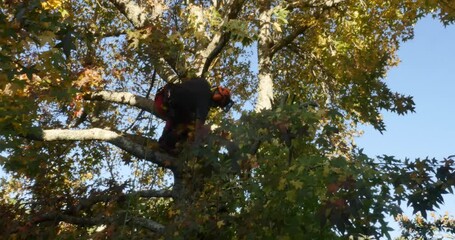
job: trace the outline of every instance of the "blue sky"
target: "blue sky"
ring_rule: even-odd
[[[417,22],[414,39],[403,43],[398,53],[401,60],[399,66],[391,70],[388,74],[386,81],[388,85],[392,90],[408,95],[414,96],[417,112],[403,116],[384,112],[384,117],[387,129],[382,135],[369,126],[364,128],[365,134],[356,140],[357,145],[367,154],[371,157],[384,154],[395,156],[402,159],[407,157],[411,159],[427,157],[441,159],[455,154],[455,71],[455,25],[445,27],[438,21],[429,17]],[[447,210],[451,215],[455,215],[455,196],[449,195],[444,198],[446,203],[436,212],[443,214]]]

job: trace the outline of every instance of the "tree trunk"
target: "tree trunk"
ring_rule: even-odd
[[[271,17],[270,2],[266,0],[262,2],[262,6],[260,9],[260,18],[259,16],[260,24],[259,34],[258,49],[258,63],[259,73],[258,78],[259,82],[258,89],[258,96],[257,101],[255,107],[255,111],[258,112],[264,109],[270,109],[273,98],[273,86],[271,66],[272,60],[271,48],[272,44],[271,35]]]

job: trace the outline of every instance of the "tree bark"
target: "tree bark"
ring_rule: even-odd
[[[62,221],[64,222],[86,227],[96,226],[122,221],[121,216],[108,217],[104,216],[94,217],[78,217],[66,214],[58,213],[48,213],[36,218],[30,224],[37,224],[50,221],[57,222]],[[152,220],[133,216],[127,219],[127,224],[131,224],[142,227],[157,233],[160,233],[164,232],[165,226]],[[16,230],[11,233],[17,232]]]
[[[273,98],[273,86],[271,65],[272,61],[272,57],[270,49],[272,45],[271,26],[271,11],[270,9],[271,3],[267,0],[261,2],[259,21],[260,21],[259,31],[258,50],[258,63],[259,73],[258,77],[259,81],[258,90],[258,96],[257,101],[255,105],[255,111],[258,112],[264,109],[270,109]]]
[[[145,26],[148,20],[151,17],[149,13],[143,7],[139,6],[136,2],[129,0],[110,0],[110,1],[131,23],[135,28],[141,28]]]
[[[230,32],[219,32],[213,37],[211,41],[206,48],[198,53],[199,59],[195,62],[197,62],[197,75],[202,76],[206,74],[210,69],[212,63],[221,52],[228,42],[231,36]],[[221,25],[228,23],[229,20],[237,18],[244,5],[245,0],[234,0],[224,8],[229,9],[229,10],[223,20],[225,22]],[[220,27],[221,29],[224,27]]]
[[[132,142],[130,138],[126,137],[126,135],[120,134],[110,130],[95,128],[92,129],[78,130],[56,129],[50,130],[43,130],[38,133],[30,133],[24,137],[32,140],[45,141],[84,141],[95,140],[108,142],[137,157],[154,163],[161,167],[172,169],[175,168],[176,159],[166,154],[161,153],[147,146],[143,146]]]
[[[154,101],[150,99],[137,95],[127,92],[122,92],[102,91],[98,91],[100,92],[95,92],[84,95],[83,97],[85,100],[104,101],[122,104],[130,105],[151,113],[154,114]]]

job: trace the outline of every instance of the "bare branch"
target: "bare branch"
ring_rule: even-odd
[[[204,64],[202,64],[202,68],[199,69],[197,74],[198,76],[202,76],[209,70],[210,66],[215,58],[220,54],[222,50],[228,42],[230,38],[230,33],[226,33],[222,34],[217,34],[210,43],[205,50],[200,53],[201,58],[202,57]]]
[[[224,33],[219,33],[214,36],[211,41],[206,48],[199,53],[200,59],[199,61],[202,63],[199,67],[197,74],[198,76],[202,76],[209,70],[210,66],[215,58],[219,55],[229,40],[231,35],[230,32],[222,32]],[[224,21],[226,23],[231,19],[236,19],[243,7],[246,0],[234,0],[231,5],[225,8],[230,9],[230,10],[227,14]]]
[[[144,190],[125,194],[121,192],[121,186],[120,189],[116,188],[112,189],[113,188],[100,192],[94,193],[85,199],[81,199],[77,205],[69,207],[66,211],[58,213],[50,213],[44,214],[33,219],[29,224],[35,225],[43,222],[56,221],[61,221],[87,227],[105,224],[111,224],[117,222],[124,222],[130,225],[142,227],[158,233],[163,232],[165,227],[161,224],[149,219],[134,216],[128,217],[129,214],[118,214],[115,216],[99,216],[87,218],[82,217],[84,214],[79,211],[83,210],[87,210],[97,203],[104,202],[106,203],[114,201],[125,201],[128,197],[135,196],[148,198],[157,197],[172,197],[172,191],[166,190]]]
[[[122,222],[122,218],[125,218],[122,215],[110,217],[105,216],[91,217],[78,217],[65,214],[55,213],[48,213],[34,219],[30,224],[37,224],[45,222],[53,221],[57,222],[61,221],[81,226],[87,227],[118,222]],[[127,224],[131,224],[136,226],[140,226],[147,229],[157,233],[162,233],[165,229],[164,225],[158,223],[152,220],[144,218],[138,217],[130,217],[126,222]]]
[[[163,79],[167,82],[171,83],[176,82],[179,78],[176,72],[171,66],[168,61],[164,58],[159,58],[157,62],[156,64],[155,62],[155,68],[157,69],[158,73],[162,79]]]
[[[129,0],[110,0],[111,3],[114,4],[117,9],[132,23],[135,28],[141,28],[145,26],[150,14],[143,7],[139,6],[136,2]]]
[[[34,219],[30,224],[37,224],[45,222],[53,221],[57,222],[62,221],[80,226],[93,226],[113,222],[112,218],[98,217],[82,218],[84,217],[77,217],[69,215],[57,213],[46,213],[48,214],[41,215],[41,216]]]
[[[137,217],[131,217],[129,220],[135,225],[137,225],[150,230],[158,233],[162,233],[164,231],[165,227],[161,224],[149,219]]]
[[[321,2],[317,1],[312,1],[314,5],[319,6],[328,7],[332,7],[342,2],[347,1],[345,0],[325,0]]]
[[[83,98],[86,100],[104,101],[116,103],[124,104],[136,107],[153,114],[154,112],[154,101],[150,99],[127,92],[119,92],[103,91],[95,92],[84,95]]]
[[[173,192],[169,190],[165,189],[161,189],[163,190],[143,190],[130,193],[127,195],[136,195],[140,197],[147,198],[169,198],[173,196]]]
[[[134,142],[124,134],[120,134],[110,130],[95,128],[92,129],[78,130],[56,129],[52,130],[43,130],[39,133],[30,133],[24,137],[34,140],[43,141],[86,141],[95,140],[108,142],[137,157],[154,163],[161,167],[170,168],[174,168],[173,163],[177,161],[173,158],[166,154],[161,153],[149,147],[140,145]]]
[[[283,48],[290,45],[297,37],[303,34],[308,30],[314,27],[317,24],[313,22],[307,25],[299,26],[291,33],[275,43],[270,50],[270,56],[272,56]],[[317,7],[322,8],[322,12],[332,8],[345,1],[346,0],[326,0],[320,1],[314,0],[307,2],[301,2],[297,1],[295,2],[289,3],[288,8],[292,9],[301,5],[305,7]],[[321,17],[319,13],[317,17]]]
[[[120,192],[116,192],[116,189],[109,189],[104,191],[92,193],[91,195],[86,198],[80,200],[78,204],[74,206],[70,206],[67,212],[72,213],[77,213],[82,210],[86,210],[91,208],[94,205],[101,202],[108,202],[124,200],[124,199],[135,196],[143,198],[169,198],[173,197],[173,191],[168,189],[154,190],[153,189],[149,190],[144,190],[136,191],[128,193],[122,193],[120,188]]]
[[[340,3],[347,1],[345,0],[312,0],[308,1],[290,0],[286,0],[287,4],[292,7],[303,7],[318,8],[322,7],[325,8],[329,8],[339,4]]]
[[[309,29],[316,25],[315,24],[312,24],[308,25],[302,26],[296,29],[291,33],[273,45],[273,46],[270,51],[270,55],[273,56],[273,55],[284,47],[285,47],[292,43],[296,38],[302,34],[303,34]]]

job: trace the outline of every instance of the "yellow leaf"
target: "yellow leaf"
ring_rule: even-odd
[[[221,220],[217,222],[217,227],[220,228],[225,225],[224,221],[222,220]]]
[[[276,22],[275,23],[274,21],[273,26],[276,31],[281,33],[282,31],[280,24]]]
[[[91,180],[93,178],[93,174],[91,173],[86,173],[84,177],[86,179]]]
[[[180,210],[173,211],[175,210],[171,209],[168,211],[168,215],[171,217],[175,216],[180,214]]]
[[[303,183],[297,180],[296,182],[296,180],[292,180],[291,182],[290,180],[291,185],[295,187],[294,188],[298,189],[302,189],[303,187]]]
[[[69,14],[67,10],[63,9],[60,11],[60,12],[63,18],[65,18],[69,16]]]
[[[278,188],[277,189],[281,191],[282,189],[283,191],[286,185],[286,179],[282,178],[279,180]]]
[[[58,8],[62,5],[62,0],[50,0],[46,1],[41,3],[41,4],[43,8],[43,9],[48,10],[52,10]]]

